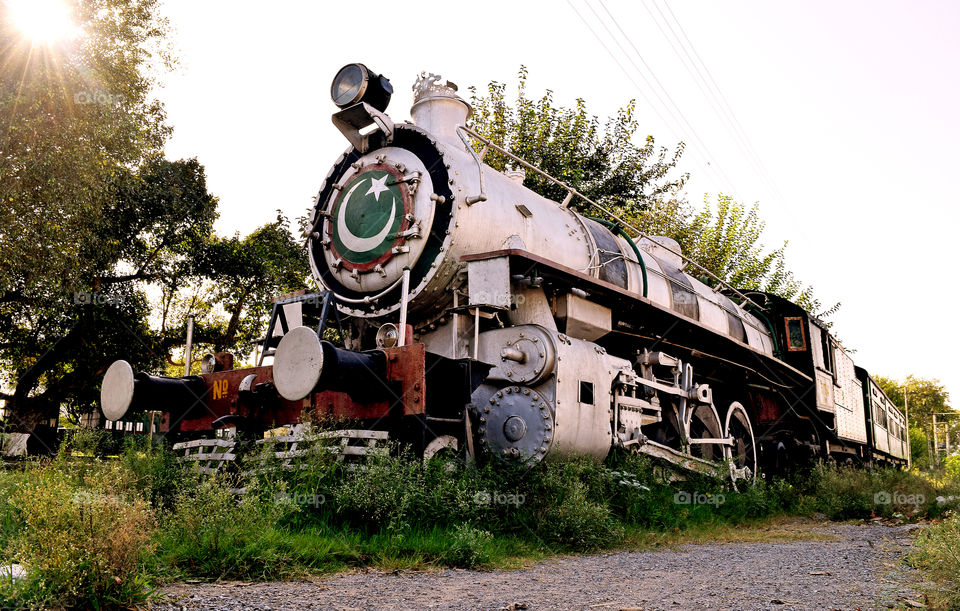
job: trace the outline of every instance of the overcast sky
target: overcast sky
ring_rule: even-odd
[[[396,90],[389,112],[396,121],[408,119],[412,81],[421,70],[437,73],[465,88],[498,80],[514,85],[519,65],[528,66],[530,95],[553,89],[557,103],[569,105],[582,96],[592,112],[604,118],[631,99],[637,99],[641,136],[651,134],[663,146],[688,145],[681,166],[692,175],[686,198],[700,206],[705,193],[725,192],[746,203],[759,202],[769,249],[789,239],[788,266],[827,304],[842,302],[833,327],[860,365],[877,374],[900,378],[908,374],[938,378],[959,397],[957,255],[960,80],[960,2],[852,1],[767,2],[563,0],[550,2],[248,2],[201,0],[165,0],[182,64],[160,93],[175,131],[167,152],[174,158],[196,156],[207,169],[209,190],[220,198],[219,232],[247,232],[273,219],[278,207],[292,217],[303,214],[332,164],[348,144],[330,123],[329,82],[342,64],[359,61],[390,78]]]

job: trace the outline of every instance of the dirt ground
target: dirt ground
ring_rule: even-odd
[[[364,571],[320,577],[310,581],[250,583],[174,584],[163,589],[167,600],[152,607],[159,610],[186,609],[262,610],[435,609],[646,609],[869,609],[922,607],[921,578],[901,561],[912,541],[916,525],[802,523],[789,526],[794,530],[786,541],[707,543],[652,551],[611,553],[553,558],[518,571],[452,571],[387,573]]]

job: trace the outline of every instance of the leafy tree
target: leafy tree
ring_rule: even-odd
[[[957,416],[938,416],[938,428],[937,433],[939,440],[944,440],[944,430],[939,423],[945,423],[945,427],[950,437],[952,448],[960,448],[960,412],[955,412],[949,405],[950,397],[940,380],[920,378],[909,374],[903,381],[881,376],[873,376],[876,382],[898,408],[903,412],[905,391],[907,400],[911,430],[911,443],[914,443],[915,429],[922,433],[923,444],[919,450],[927,458],[933,454],[933,414],[956,413]],[[915,458],[920,465],[929,462]],[[917,453],[919,448],[914,447],[912,452]]]
[[[44,293],[37,291],[29,301],[12,300],[0,303],[0,364],[8,374],[7,384],[13,387],[12,393],[1,395],[15,427],[29,431],[56,418],[62,406],[73,416],[92,409],[98,401],[97,387],[108,364],[121,357],[140,370],[156,370],[168,350],[184,338],[157,333],[146,323],[151,312],[144,289],[146,281],[162,281],[186,274],[196,275],[196,255],[202,251],[203,237],[210,234],[216,213],[216,200],[207,193],[203,168],[194,160],[174,162],[153,159],[137,172],[122,172],[112,186],[115,203],[86,221],[93,237],[77,245],[86,260],[97,263],[80,276],[59,281],[52,278]]]
[[[764,227],[756,205],[748,209],[726,195],[718,195],[715,212],[705,196],[703,210],[695,213],[682,196],[688,174],[676,174],[684,148],[683,142],[671,153],[665,148],[656,148],[653,136],[647,136],[642,147],[633,143],[638,129],[632,100],[602,127],[597,117],[589,114],[583,99],[578,99],[574,108],[556,106],[549,89],[538,101],[527,96],[527,69],[521,66],[515,102],[509,104],[504,83],[490,82],[485,96],[479,96],[475,87],[470,89],[474,111],[472,128],[493,142],[618,213],[644,234],[666,236],[677,240],[686,256],[738,289],[764,290],[792,300],[823,318],[837,310],[839,303],[824,312],[811,287],[803,285],[786,267],[785,254],[786,245],[766,253],[760,241]],[[565,189],[529,172],[523,185],[551,199],[561,202],[566,196]],[[487,151],[484,161],[495,169],[504,170],[514,162],[496,151]],[[574,200],[576,208],[588,215],[603,215],[581,200]],[[701,279],[712,286],[717,283],[705,275]],[[699,275],[692,267],[687,271]]]
[[[147,76],[150,62],[170,62],[162,47],[167,24],[155,16],[155,0],[88,0],[72,5],[74,20],[83,33],[58,45],[35,45],[18,31],[6,3],[0,7],[0,152],[0,252],[0,300],[28,303],[44,299],[53,291],[86,284],[100,266],[85,247],[97,238],[99,229],[90,223],[114,200],[116,184],[122,173],[159,154],[168,132],[161,105],[148,97],[155,80]]]
[[[779,248],[766,252],[761,240],[766,223],[759,218],[759,206],[755,204],[749,208],[726,195],[718,194],[714,208],[706,195],[702,210],[694,215],[671,236],[678,241],[686,255],[724,281],[741,290],[761,290],[791,300],[807,310],[822,317],[828,316],[839,308],[839,302],[824,312],[820,301],[815,298],[812,287],[801,283],[786,266],[785,254],[788,241],[784,242]],[[715,281],[705,275],[701,280],[713,286]],[[690,274],[698,275],[696,269],[689,269]]]
[[[201,337],[211,344],[215,352],[235,347],[248,352],[265,330],[272,307],[271,300],[277,296],[306,288],[310,272],[304,247],[295,240],[289,229],[289,220],[278,209],[276,220],[259,228],[246,237],[214,238],[205,250],[200,270],[213,281],[212,302],[222,304],[226,318],[208,327]]]
[[[684,149],[682,142],[671,154],[665,147],[656,148],[654,137],[648,135],[642,147],[634,144],[633,139],[639,127],[634,114],[636,105],[632,100],[602,126],[597,117],[588,113],[585,101],[579,98],[574,109],[555,105],[549,89],[538,101],[527,97],[527,68],[520,67],[516,99],[512,105],[507,102],[506,85],[495,81],[488,84],[486,96],[480,96],[474,87],[470,88],[473,109],[472,128],[495,144],[568,184],[599,203],[622,210],[636,211],[654,202],[676,201],[688,175],[673,176]],[[566,196],[566,190],[532,173],[528,173],[523,184],[551,200],[562,201]],[[483,161],[501,172],[515,162],[495,151],[490,151]],[[597,213],[585,202],[577,200],[573,205],[589,214]]]
[[[97,406],[99,383],[108,364],[121,357],[138,370],[161,371],[171,349],[184,343],[183,316],[189,311],[211,319],[209,327],[198,327],[198,339],[207,338],[216,349],[246,348],[263,328],[270,296],[304,287],[306,261],[281,216],[249,237],[216,238],[211,227],[217,216],[217,200],[207,192],[204,170],[197,160],[167,161],[160,154],[168,133],[161,104],[148,96],[156,84],[154,67],[174,65],[166,47],[167,24],[157,13],[158,0],[75,0],[70,9],[81,34],[57,45],[34,45],[19,34],[5,5],[0,5],[0,192],[4,206],[0,206],[0,394],[8,426],[28,432],[49,451],[51,426],[64,408],[72,418]],[[160,325],[152,324],[148,286],[161,288]]]
[[[156,13],[157,0],[76,0],[70,7],[79,35],[55,44],[35,44],[19,32],[7,5],[0,5],[0,175],[0,359],[6,378],[2,387],[13,389],[1,395],[16,427],[32,431],[56,418],[60,405],[89,401],[105,346],[114,345],[120,355],[134,347],[127,330],[145,330],[146,305],[137,288],[121,281],[126,273],[119,264],[124,259],[145,264],[131,269],[136,273],[152,273],[164,247],[153,260],[136,257],[132,236],[159,235],[158,226],[139,221],[124,204],[125,195],[145,184],[170,186],[174,181],[149,176],[146,166],[197,175],[194,169],[157,160],[168,132],[162,106],[149,96],[156,80],[149,75],[155,67],[173,65],[165,46],[167,25]],[[209,199],[199,203],[199,212],[180,219],[201,226],[210,215]],[[139,365],[148,350],[130,356]],[[144,218],[163,223],[149,213]]]
[[[916,427],[911,425],[909,432],[911,461],[911,467],[921,470],[925,470],[930,468],[930,454],[929,443],[926,430],[921,427]]]
[[[936,379],[919,378],[913,375],[909,375],[902,381],[880,376],[874,376],[874,380],[888,396],[893,403],[903,411],[904,407],[904,389],[906,392],[911,422],[920,422],[931,419],[933,413],[941,413],[953,411],[949,404],[950,398],[948,392],[940,381]]]

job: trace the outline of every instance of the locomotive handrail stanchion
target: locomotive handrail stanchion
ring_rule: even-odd
[[[474,331],[473,360],[479,360],[479,334],[480,314],[480,310],[479,306],[476,306],[474,311],[475,315],[474,322]]]
[[[466,197],[465,202],[468,206],[484,201],[486,201],[487,197],[485,191],[485,185],[483,171],[483,167],[481,159],[473,149],[464,132],[467,128],[458,125],[456,130],[458,135],[464,144],[466,149],[473,158],[477,165],[480,185],[480,194],[476,196],[472,196]]]
[[[402,347],[406,345],[407,337],[407,322],[408,298],[410,275],[410,270],[408,266],[403,268],[402,277],[400,316],[400,324],[398,346]]]
[[[575,195],[619,222],[624,226],[636,232],[638,238],[651,240],[649,236],[620,216],[584,195],[569,185],[552,176],[490,141],[471,129],[461,125],[457,130],[461,130],[485,145],[494,149],[551,182],[566,189],[568,193],[561,206],[566,207]],[[744,303],[749,303],[758,309],[764,309],[740,291],[685,255],[659,243],[659,247],[679,257],[683,260],[692,265],[744,300]],[[472,147],[468,146],[468,150],[475,155]]]

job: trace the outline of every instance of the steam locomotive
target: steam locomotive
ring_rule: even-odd
[[[425,457],[444,452],[508,456],[532,462],[570,453],[604,458],[615,447],[643,453],[683,469],[745,478],[823,457],[846,461],[903,463],[907,449],[903,417],[863,369],[858,368],[822,322],[798,306],[771,294],[739,291],[717,280],[712,287],[698,279],[710,274],[682,255],[677,243],[667,238],[628,234],[628,224],[568,186],[515,157],[518,169],[500,173],[482,162],[490,148],[513,157],[467,127],[471,109],[452,84],[427,73],[416,80],[411,123],[396,123],[385,113],[393,90],[389,80],[359,63],[342,67],[332,83],[333,122],[350,144],[329,171],[315,199],[307,242],[311,269],[321,291],[277,299],[258,367],[233,369],[227,354],[205,357],[201,374],[174,379],[134,372],[124,360],[108,369],[102,385],[102,410],[110,430],[130,430],[136,413],[160,412],[156,432],[179,438],[202,438],[226,427],[256,435],[273,427],[307,419],[351,422],[353,432],[374,431],[409,445]],[[523,186],[527,170],[567,189],[564,201],[551,201]],[[596,218],[579,213],[570,205],[577,199],[596,211]]]

